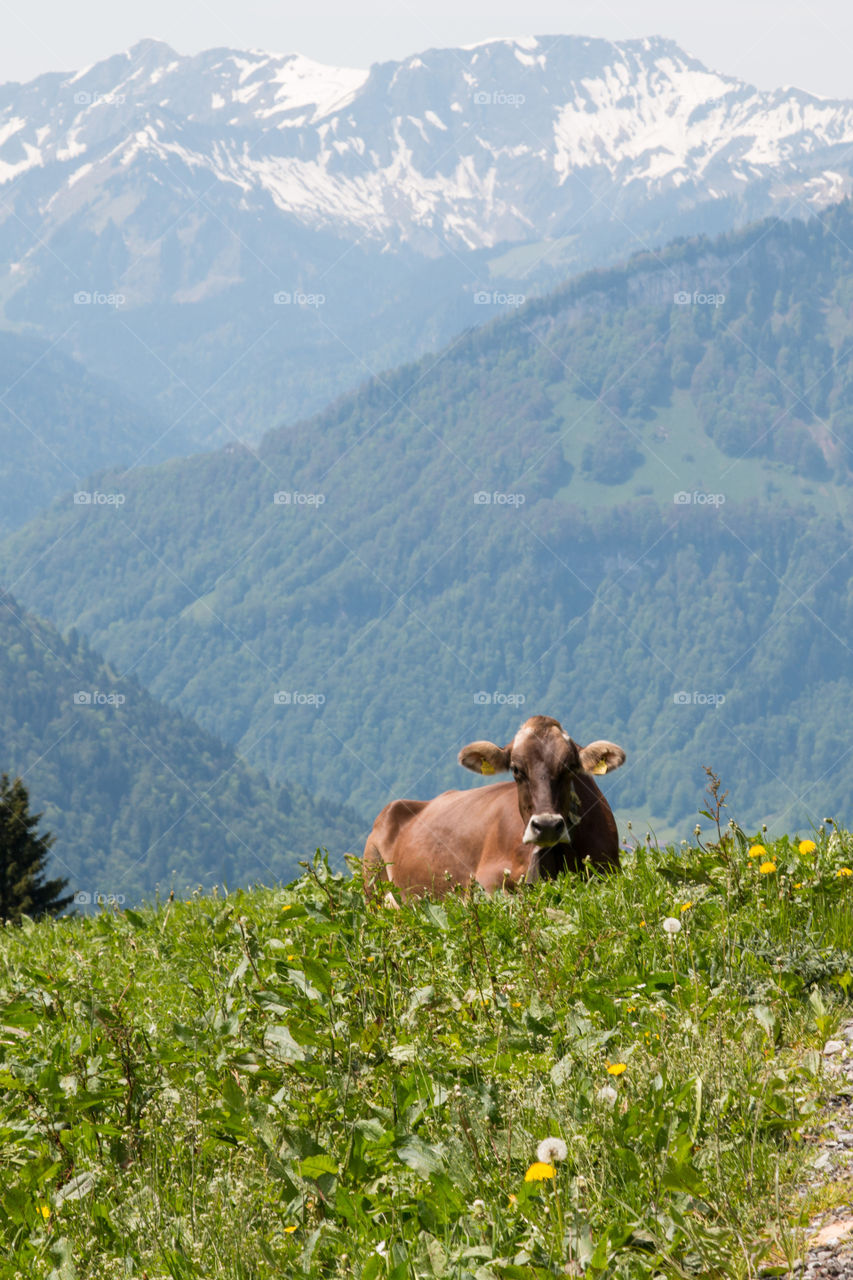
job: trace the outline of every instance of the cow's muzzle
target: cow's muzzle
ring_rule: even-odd
[[[531,816],[524,833],[523,842],[527,844],[533,844],[544,847],[549,847],[569,840],[569,833],[564,819],[560,814],[550,813],[539,813]]]

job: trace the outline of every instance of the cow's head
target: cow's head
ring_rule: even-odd
[[[523,841],[545,848],[569,840],[572,826],[577,819],[578,799],[573,782],[578,773],[603,774],[622,766],[626,753],[617,745],[603,739],[580,748],[553,718],[536,715],[526,721],[509,744],[503,748],[486,741],[476,741],[463,748],[458,757],[459,763],[470,770],[487,775],[511,771],[515,779],[520,813],[525,826]]]

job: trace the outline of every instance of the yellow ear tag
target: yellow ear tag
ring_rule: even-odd
[[[495,773],[495,767],[489,762],[484,759],[481,763],[481,773],[484,775],[491,775]]]
[[[601,760],[592,770],[591,772],[596,775],[601,775],[607,773],[607,764],[606,760]]]

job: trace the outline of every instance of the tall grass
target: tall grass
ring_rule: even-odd
[[[321,857],[291,886],[5,929],[0,938],[0,1223],[7,1276],[57,1278],[384,1277],[698,1276],[746,1277],[794,1249],[795,1192],[808,1148],[802,1141],[826,1090],[821,1049],[839,1022],[853,978],[853,839],[842,831],[820,836],[813,851],[783,838],[756,854],[737,830],[686,851],[640,849],[608,880],[569,877],[511,896],[462,895],[392,910],[366,903],[359,878],[332,873]],[[537,1145],[550,1136],[566,1142],[565,1159],[537,1162]]]

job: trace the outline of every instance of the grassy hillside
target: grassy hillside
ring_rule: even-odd
[[[188,449],[188,440],[179,423],[168,435],[168,447],[163,446],[167,423],[127,396],[117,384],[91,373],[51,343],[0,330],[0,532],[16,528],[52,502],[59,494],[66,493],[70,505],[73,492],[85,490],[87,477],[104,466],[132,465],[141,458],[151,461]]]
[[[394,910],[366,905],[359,881],[331,875],[320,859],[300,881],[282,888],[7,929],[0,938],[0,1238],[11,1269],[25,1277],[311,1278],[541,1280],[548,1276],[737,1278],[783,1272],[802,1246],[804,1168],[817,1151],[804,1141],[832,1084],[821,1051],[847,1009],[853,963],[853,838],[834,830],[799,848],[786,838],[759,848],[732,827],[680,853],[642,848],[608,881],[565,878],[513,896],[454,898]],[[841,1185],[822,1191],[823,1208],[850,1193]]]
[[[269,434],[256,454],[240,450],[166,464],[122,479],[126,500],[121,509],[57,508],[2,544],[0,566],[31,606],[89,635],[117,665],[133,667],[158,695],[245,750],[272,776],[342,800],[368,815],[393,795],[423,795],[464,783],[455,753],[470,738],[508,738],[528,713],[556,714],[579,741],[606,736],[625,746],[629,763],[608,785],[613,803],[688,833],[707,763],[721,772],[745,818],[786,830],[849,811],[849,789],[843,764],[853,700],[849,679],[851,504],[853,273],[845,245],[853,240],[853,211],[843,204],[819,222],[765,224],[738,235],[681,243],[617,270],[592,274],[420,362],[374,381],[308,423]]]
[[[358,846],[362,823],[336,805],[319,802],[294,785],[273,786],[228,747],[181,714],[160,704],[131,677],[122,679],[76,634],[64,641],[52,626],[23,611],[12,596],[0,594],[0,771],[24,777],[34,812],[44,812],[42,826],[56,834],[50,874],[64,876],[82,904],[96,902],[99,894],[129,904],[174,887],[183,894],[194,887],[291,877],[322,835],[336,851]]]

